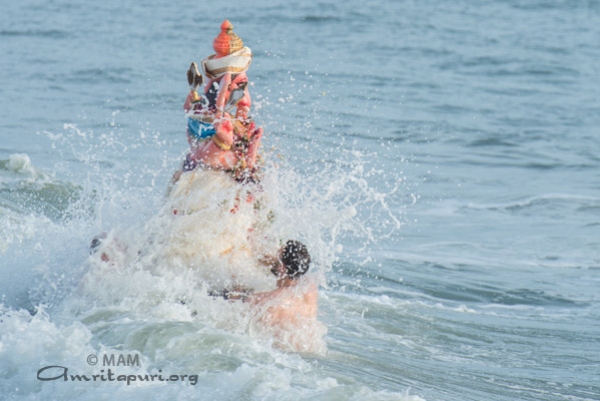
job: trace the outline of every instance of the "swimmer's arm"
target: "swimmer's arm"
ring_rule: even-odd
[[[280,295],[284,288],[279,288],[272,291],[252,294],[248,295],[244,300],[244,302],[247,302],[253,305],[255,305],[266,302],[275,298]]]
[[[218,298],[222,297],[226,300],[233,301],[241,300],[241,301],[245,302],[252,293],[253,289],[248,289],[237,287],[231,290],[215,291],[209,291],[208,294],[214,298]]]
[[[273,268],[273,267],[277,266],[278,262],[277,258],[275,256],[269,255],[261,255],[258,259],[258,261],[261,265],[266,266]]]

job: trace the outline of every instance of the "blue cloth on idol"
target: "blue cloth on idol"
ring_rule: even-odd
[[[216,134],[216,132],[213,124],[207,123],[193,119],[188,117],[188,130],[190,135],[197,140],[201,140],[212,136]]]

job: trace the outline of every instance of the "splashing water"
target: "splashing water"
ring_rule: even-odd
[[[143,377],[163,371],[182,375],[202,372],[194,385],[202,388],[203,393],[225,398],[236,396],[272,399],[293,398],[317,392],[346,393],[349,399],[360,397],[396,399],[396,395],[338,382],[335,378],[322,377],[312,364],[326,356],[326,327],[322,323],[300,326],[281,337],[261,326],[259,314],[247,304],[209,297],[210,285],[228,285],[233,271],[235,276],[257,288],[273,289],[273,279],[267,274],[249,270],[245,276],[241,269],[248,260],[222,255],[224,246],[243,243],[250,227],[261,246],[274,250],[284,239],[299,239],[309,247],[313,261],[312,279],[327,289],[327,277],[343,250],[345,237],[363,241],[353,254],[363,256],[366,245],[401,227],[401,213],[388,207],[385,201],[401,187],[402,179],[384,193],[370,186],[368,178],[382,174],[369,167],[360,151],[341,151],[332,161],[321,164],[320,170],[296,172],[287,162],[267,152],[261,188],[254,191],[255,203],[244,202],[245,190],[236,185],[225,184],[220,173],[198,186],[196,193],[183,193],[177,186],[167,189],[170,174],[180,155],[172,156],[163,150],[171,145],[156,133],[142,132],[137,140],[125,146],[118,130],[105,135],[82,131],[73,125],[65,125],[63,134],[43,133],[67,162],[60,162],[52,175],[35,168],[27,155],[15,155],[2,163],[4,199],[17,200],[12,209],[2,204],[4,265],[3,302],[0,344],[3,376],[11,381],[3,391],[15,398],[36,396],[80,394],[79,399],[92,398],[103,384],[72,382],[70,388],[53,381],[31,385],[27,377],[47,365],[65,366],[71,374],[99,374],[86,361],[85,355],[138,354],[141,366],[122,368],[122,372]],[[198,389],[137,380],[135,396],[144,399],[157,385],[164,397],[198,394]],[[89,257],[89,240],[102,231],[107,233],[100,250]],[[162,165],[157,167],[147,154],[137,152],[142,147],[163,151]],[[28,185],[35,185],[36,195],[23,202],[14,193],[24,194]],[[129,172],[129,165],[116,162],[130,158],[140,167]],[[308,354],[289,353],[285,350],[306,350]],[[198,254],[201,249],[214,251],[214,255]],[[50,185],[56,196],[44,196]],[[191,210],[204,202],[207,210]],[[101,254],[108,255],[109,262],[102,261]],[[237,200],[237,213],[230,213]],[[32,266],[26,274],[21,267]]]

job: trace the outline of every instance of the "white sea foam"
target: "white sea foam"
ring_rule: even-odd
[[[132,399],[145,399],[158,391],[164,396],[197,397],[198,391],[216,396],[269,399],[295,399],[317,393],[344,394],[350,399],[363,398],[416,400],[411,396],[372,390],[365,386],[342,384],[333,378],[323,377],[305,360],[326,355],[325,326],[320,322],[306,323],[278,332],[262,324],[261,312],[241,302],[229,302],[209,296],[207,291],[241,283],[263,291],[273,288],[274,280],[267,270],[258,275],[251,252],[243,245],[249,236],[255,235],[257,247],[273,252],[284,239],[294,238],[306,243],[313,258],[312,279],[321,284],[342,247],[339,241],[348,231],[369,240],[374,235],[361,222],[355,204],[385,201],[385,196],[369,189],[360,169],[355,169],[353,178],[334,170],[324,173],[330,180],[322,186],[317,178],[306,186],[305,179],[289,168],[278,169],[271,165],[264,177],[261,190],[254,193],[261,209],[245,201],[246,192],[237,185],[223,185],[221,172],[190,192],[181,192],[182,186],[174,186],[170,196],[151,211],[154,201],[145,204],[113,182],[109,174],[91,185],[94,191],[83,190],[84,201],[91,202],[95,214],[88,219],[52,221],[43,216],[24,217],[16,214],[24,240],[39,242],[40,254],[51,255],[47,263],[39,263],[27,280],[35,286],[36,301],[52,301],[51,309],[27,312],[14,305],[4,308],[2,315],[0,349],[3,361],[0,370],[6,379],[1,391],[18,400],[32,397],[94,399],[94,394],[103,393],[112,397],[128,393]],[[97,374],[86,361],[86,356],[114,353],[139,354],[142,365],[134,373],[142,375],[156,373],[158,369],[184,374],[201,372],[197,386],[188,383],[136,382],[128,385],[100,382],[31,382],[31,377],[42,367],[54,364],[68,367],[70,374]],[[108,228],[105,239],[96,253],[86,258],[85,244],[100,227]],[[94,137],[74,127],[64,126],[67,131],[55,145],[64,146],[76,137],[85,142]],[[15,157],[13,168],[29,177],[35,169],[27,157]],[[15,232],[5,239],[5,253],[19,250]],[[85,157],[91,151],[80,145],[84,153],[77,156],[96,171],[96,160]],[[141,207],[139,218],[130,214],[132,202]],[[7,284],[2,286],[3,295],[13,298]],[[356,183],[367,192],[353,192]],[[302,357],[288,351],[309,351]],[[11,227],[4,215],[4,232]],[[71,240],[69,249],[60,244]],[[108,257],[108,262],[102,261],[102,253]]]

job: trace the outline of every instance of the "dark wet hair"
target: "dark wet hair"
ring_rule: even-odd
[[[292,278],[297,278],[308,271],[311,261],[310,255],[305,245],[297,241],[292,240],[288,240],[283,248],[280,259],[286,269],[286,276]]]

